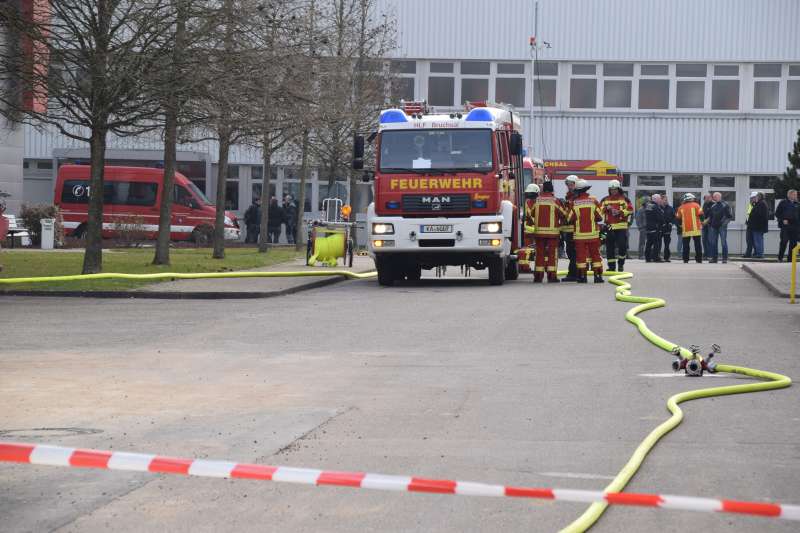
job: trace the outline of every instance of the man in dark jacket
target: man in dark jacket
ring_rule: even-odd
[[[768,224],[769,212],[768,207],[764,199],[763,193],[756,193],[746,224],[747,228],[751,233],[753,242],[754,258],[763,258],[763,241],[764,235],[768,230]]]
[[[709,230],[708,223],[704,222],[701,232],[702,238],[702,245],[704,250],[711,250],[711,245],[709,237]],[[703,194],[703,203],[701,207],[704,214],[709,212],[713,203],[713,199],[711,194]]]
[[[246,227],[246,243],[257,243],[260,232],[260,226],[262,214],[260,203],[260,199],[256,197],[253,200],[251,206],[249,206],[244,215],[244,220]]]
[[[787,192],[787,199],[781,201],[777,208],[775,214],[780,230],[780,240],[778,254],[778,262],[782,261],[786,253],[786,259],[790,261],[792,251],[800,238],[800,203],[798,203],[798,192],[793,189]]]
[[[729,223],[733,218],[733,214],[729,204],[723,201],[721,193],[715,192],[712,197],[713,201],[708,212],[704,212],[707,222],[710,248],[705,252],[709,257],[709,263],[717,263],[718,259],[718,241],[721,241],[722,253],[722,262],[727,263],[728,254],[727,233],[727,228]]]
[[[279,204],[277,198],[272,197],[270,201],[267,224],[268,226],[268,230],[269,242],[275,244],[279,242],[281,231],[281,226],[284,220],[284,212],[282,208]]]
[[[664,225],[664,217],[662,208],[660,204],[662,197],[658,194],[653,194],[645,208],[646,228],[647,233],[645,255],[646,262],[661,262],[659,255],[659,251],[662,239],[661,232]]]
[[[662,195],[660,202],[664,222],[661,228],[661,237],[663,241],[664,248],[663,249],[663,257],[665,262],[670,262],[670,254],[671,256],[670,247],[671,241],[672,223],[675,219],[675,210],[672,206],[668,204],[666,197]]]
[[[287,194],[284,199],[284,204],[283,206],[285,219],[287,240],[289,244],[294,244],[295,242],[297,217],[297,205],[291,195]]]

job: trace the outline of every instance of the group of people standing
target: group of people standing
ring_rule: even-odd
[[[690,252],[689,245],[694,242],[696,262],[702,262],[705,257],[710,264],[719,262],[721,249],[721,262],[726,263],[728,259],[727,229],[734,216],[731,206],[722,199],[721,192],[704,195],[702,207],[698,204],[694,195],[689,192],[682,197],[682,204],[676,211],[661,194],[654,194],[640,207],[635,216],[640,232],[639,258],[651,262],[670,262],[670,249],[672,226],[675,225],[679,236],[678,249],[685,263],[689,261]],[[764,235],[768,232],[769,209],[762,192],[752,192],[746,211],[746,249],[744,257],[764,258]],[[781,233],[777,259],[782,262],[785,253],[787,258],[800,238],[800,208],[796,190],[789,190],[786,199],[781,201],[775,213]]]
[[[542,283],[546,273],[548,282],[569,282],[588,283],[587,272],[592,270],[595,283],[603,283],[603,264],[600,252],[601,242],[601,229],[605,230],[607,258],[610,270],[622,271],[627,256],[629,219],[633,209],[630,201],[623,192],[619,181],[614,180],[609,183],[609,194],[600,201],[589,194],[590,184],[585,180],[571,174],[565,180],[567,191],[564,199],[555,198],[552,181],[545,181],[541,188],[536,184],[529,184],[525,191],[525,243],[528,248],[533,245],[535,250],[534,283]],[[559,280],[557,276],[557,262],[560,238],[564,240],[569,260],[569,268],[567,276]]]
[[[267,217],[268,243],[278,244],[284,224],[286,229],[287,243],[295,244],[296,227],[298,208],[292,195],[286,194],[281,205],[276,197],[271,197]],[[244,213],[244,220],[246,227],[245,243],[255,243],[259,241],[260,230],[263,213],[259,197],[254,197],[253,202]]]

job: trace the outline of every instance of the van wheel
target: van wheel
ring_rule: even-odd
[[[204,227],[198,227],[193,230],[191,236],[193,242],[199,247],[206,247],[210,245],[211,241],[211,233],[209,229]]]
[[[505,272],[505,279],[510,281],[517,280],[519,276],[518,264],[517,260],[512,260],[510,259],[506,267]]]
[[[503,285],[505,278],[505,265],[502,257],[493,257],[488,261],[489,281],[490,285]]]

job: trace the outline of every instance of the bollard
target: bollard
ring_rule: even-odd
[[[51,218],[46,219],[40,219],[41,229],[41,249],[53,249],[54,247],[55,219]]]
[[[791,252],[792,263],[791,270],[790,297],[790,304],[795,304],[796,283],[797,273],[797,263],[798,253],[800,253],[800,244],[797,244]]]

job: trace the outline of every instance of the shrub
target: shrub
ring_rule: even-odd
[[[52,218],[56,220],[55,225],[55,229],[54,242],[57,247],[63,244],[64,233],[63,226],[63,221],[60,210],[57,206],[49,204],[39,204],[33,205],[23,204],[20,217],[22,224],[28,231],[32,244],[36,246],[41,245],[41,219]]]
[[[121,216],[113,218],[113,230],[116,234],[115,241],[118,246],[127,247],[140,247],[147,238],[147,233],[145,229],[144,218],[141,216],[129,215],[127,216]]]

